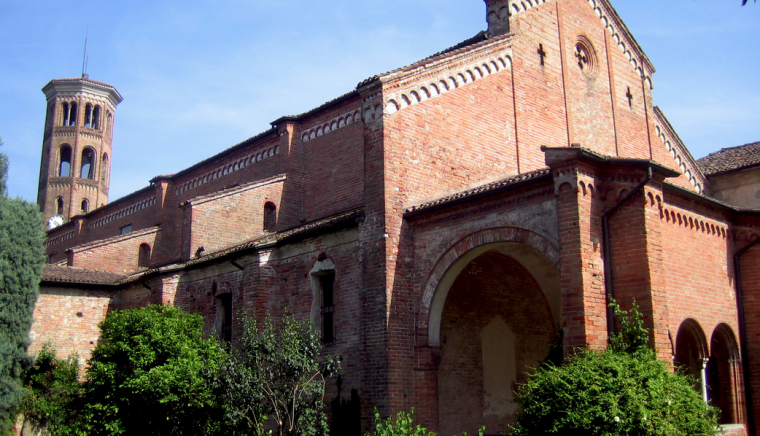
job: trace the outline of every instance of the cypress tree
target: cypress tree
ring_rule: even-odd
[[[19,199],[8,198],[6,185],[8,160],[4,153],[0,153],[0,434],[8,430],[15,418],[14,411],[20,401],[22,392],[21,381],[23,365],[29,361],[27,350],[29,343],[29,331],[44,263],[44,250],[43,243],[45,236],[42,216],[35,204]]]

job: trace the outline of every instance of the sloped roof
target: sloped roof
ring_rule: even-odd
[[[739,146],[722,149],[698,160],[697,163],[706,176],[713,176],[755,166],[760,164],[760,141]]]
[[[107,287],[126,285],[152,275],[159,274],[168,270],[176,270],[191,267],[233,255],[242,252],[285,243],[293,242],[330,231],[336,231],[352,227],[363,221],[365,216],[362,208],[355,208],[335,215],[310,222],[296,227],[254,238],[239,244],[218,250],[198,258],[194,258],[186,262],[125,274],[119,274],[91,269],[80,268],[56,265],[45,265],[42,282],[50,284],[95,285]]]
[[[460,202],[465,201],[470,201],[482,197],[495,194],[508,189],[513,189],[517,187],[522,186],[522,182],[534,182],[544,178],[548,180],[552,179],[551,171],[548,167],[537,170],[513,176],[465,190],[430,201],[414,206],[408,208],[404,211],[407,217],[421,213],[428,212]]]
[[[42,282],[81,284],[110,285],[118,285],[127,276],[104,271],[55,265],[45,265],[43,272]]]

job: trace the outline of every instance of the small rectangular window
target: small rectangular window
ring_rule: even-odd
[[[328,344],[333,343],[335,339],[334,320],[334,273],[331,273],[319,276],[322,294],[322,304],[321,308],[322,322],[322,339],[323,343]]]
[[[120,234],[122,235],[127,234],[132,232],[132,224],[129,224],[120,228]]]

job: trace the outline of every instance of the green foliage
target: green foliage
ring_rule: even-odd
[[[376,407],[374,413],[375,428],[373,432],[365,434],[365,436],[435,436],[435,433],[430,431],[418,424],[416,426],[413,424],[414,408],[411,408],[409,412],[400,411],[396,414],[395,422],[390,416],[385,420],[382,419]],[[483,436],[485,432],[485,426],[481,426],[478,431],[478,435]],[[467,432],[463,432],[461,436],[468,436]]]
[[[335,356],[320,360],[321,344],[318,333],[314,330],[309,320],[299,321],[292,316],[285,314],[278,333],[273,323],[267,319],[260,331],[254,319],[245,322],[240,351],[234,352],[219,374],[214,379],[214,386],[221,391],[227,405],[226,418],[234,428],[229,431],[239,434],[265,434],[263,422],[270,419],[277,425],[277,436],[311,435],[318,436],[327,434],[327,423],[323,401],[326,378],[334,376],[339,370],[339,361]]]
[[[79,379],[78,356],[72,356],[67,359],[60,359],[56,357],[56,351],[47,343],[37,356],[34,363],[25,373],[24,382],[27,392],[21,404],[20,409],[26,423],[39,432],[43,431],[52,435],[74,435],[78,434],[75,424],[79,418],[76,414],[78,408],[77,403],[81,401],[82,388]]]
[[[6,432],[13,425],[14,411],[22,397],[23,389],[21,385],[22,368],[30,363],[27,354],[29,342],[28,334],[31,325],[34,305],[36,300],[44,262],[44,233],[41,214],[36,205],[17,199],[11,199],[6,196],[5,183],[7,172],[7,157],[0,152],[0,402],[0,434]]]
[[[7,157],[4,153],[0,153],[0,196],[7,196],[7,178],[8,166],[9,166]],[[2,138],[0,138],[0,146],[3,146]]]
[[[429,431],[425,428],[418,424],[414,427],[413,423],[414,407],[408,412],[401,411],[397,413],[395,421],[390,417],[385,420],[382,419],[376,407],[374,410],[375,426],[373,433],[368,433],[364,436],[435,436],[435,433]]]
[[[649,337],[649,331],[643,326],[643,315],[639,312],[639,307],[634,299],[630,311],[623,311],[616,302],[612,301],[610,305],[613,309],[615,314],[615,318],[620,321],[621,327],[611,338],[609,348],[614,351],[635,354],[648,349]]]
[[[643,326],[642,316],[634,302],[633,308],[626,313],[615,307],[623,328],[612,340],[609,349],[603,352],[580,350],[563,365],[542,365],[518,390],[517,400],[523,408],[513,435],[544,435],[549,434],[601,436],[624,435],[682,436],[715,435],[718,427],[716,409],[705,404],[694,389],[691,378],[678,373],[672,373],[664,362],[658,360],[654,352],[646,347],[648,332]]]
[[[101,325],[101,342],[93,352],[85,387],[86,405],[84,409],[87,419],[82,423],[82,430],[94,435],[108,434],[177,435],[214,434],[220,430],[223,409],[204,376],[208,371],[216,371],[225,359],[226,353],[216,340],[202,338],[203,321],[200,315],[185,313],[175,307],[153,306],[142,308],[112,312]]]

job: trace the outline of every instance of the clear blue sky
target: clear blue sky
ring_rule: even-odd
[[[146,185],[154,175],[174,173],[262,131],[280,116],[301,113],[348,91],[364,78],[410,63],[466,39],[485,28],[485,7],[482,0],[310,0],[161,0],[113,0],[104,2],[35,0],[0,0],[0,134],[10,161],[9,194],[36,201],[46,99],[40,90],[50,79],[80,76],[85,32],[89,26],[89,77],[114,85],[125,98],[116,113],[110,200],[116,199]],[[760,141],[760,2],[741,7],[740,0],[612,0],[614,6],[656,67],[654,97],[696,158],[725,147]]]

